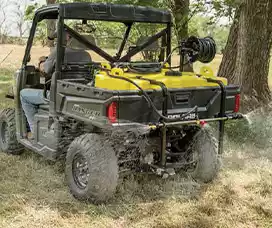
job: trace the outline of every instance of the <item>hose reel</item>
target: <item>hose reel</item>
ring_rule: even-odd
[[[203,63],[207,63],[211,62],[214,58],[216,54],[216,45],[214,40],[212,37],[198,38],[194,36],[192,36],[187,39],[186,40],[181,42],[180,49],[181,60],[180,64],[183,68],[184,59],[185,55],[187,55],[190,63],[194,62],[199,61]]]

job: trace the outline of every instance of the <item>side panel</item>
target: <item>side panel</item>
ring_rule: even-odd
[[[111,99],[105,100],[99,100],[88,98],[83,98],[72,96],[57,95],[62,97],[62,103],[60,112],[64,115],[75,119],[81,121],[83,121],[92,125],[100,127],[101,127],[109,121],[105,118],[106,114],[107,106],[114,100],[118,100],[118,97],[112,97]]]
[[[57,106],[57,112],[69,117],[71,117],[80,121],[83,121],[92,125],[101,127],[107,122],[106,115],[108,105],[113,101],[118,102],[119,98],[117,91],[108,91],[94,88],[94,87],[84,85],[76,81],[66,80],[59,80],[58,83]]]
[[[44,145],[48,146],[48,147],[56,150],[58,141],[54,134],[54,129],[52,126],[49,130],[48,126],[49,120],[49,116],[48,112],[43,112],[45,113],[39,113],[35,115],[35,132],[35,142],[40,145]]]
[[[35,133],[35,139],[30,141],[26,139],[20,139],[19,142],[25,146],[27,148],[33,151],[34,151],[49,160],[50,160],[54,161],[60,157],[58,156],[62,153],[58,149],[59,142],[58,139],[58,130],[52,128],[48,129],[48,125],[49,115],[47,111],[45,111],[39,110],[39,113],[35,115],[34,125]],[[55,122],[56,127],[57,129],[57,125]]]

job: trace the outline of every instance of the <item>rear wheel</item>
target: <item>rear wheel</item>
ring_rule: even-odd
[[[17,155],[21,154],[24,150],[24,147],[20,144],[18,143],[16,135],[16,131],[15,114],[15,110],[10,108],[3,110],[0,114],[0,147],[1,151],[2,151],[9,154]]]
[[[71,192],[76,199],[83,200],[87,200],[96,203],[104,202],[111,198],[115,192],[118,180],[118,167],[117,158],[113,149],[101,135],[95,134],[85,134],[75,139],[69,147],[66,159],[66,179]]]
[[[209,129],[205,128],[201,128],[195,135],[193,141],[192,147],[192,151],[194,159],[196,162],[194,164],[187,172],[193,178],[197,180],[199,180],[206,183],[211,181],[217,176],[220,166],[220,159],[218,153],[217,140],[214,138]]]

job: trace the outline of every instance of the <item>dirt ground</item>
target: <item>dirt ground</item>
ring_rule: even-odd
[[[97,206],[79,202],[72,197],[66,187],[62,164],[49,162],[39,156],[27,151],[22,156],[9,156],[0,152],[0,228],[7,228],[93,228],[150,228],[253,228],[272,228],[272,156],[271,152],[272,118],[260,117],[260,122],[253,121],[251,129],[261,129],[255,140],[245,138],[241,131],[243,141],[234,142],[233,138],[239,135],[240,128],[227,135],[222,170],[214,183],[206,184],[197,183],[183,175],[178,175],[170,179],[165,180],[152,176],[146,176],[142,175],[129,178],[121,182],[115,197],[106,205]],[[11,54],[0,66],[0,93],[1,107],[12,106],[11,102],[5,99],[3,94],[6,92],[9,79],[11,73],[8,69],[15,69],[20,66],[24,48],[19,46],[7,45],[0,45],[0,62],[12,50]],[[46,55],[50,51],[46,48],[34,47],[31,60],[36,63],[39,56]],[[219,55],[211,65],[215,72],[218,68],[221,57]],[[263,131],[264,127],[268,131]]]

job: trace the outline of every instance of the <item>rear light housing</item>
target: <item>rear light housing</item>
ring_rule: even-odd
[[[207,123],[206,121],[202,120],[200,122],[200,126],[203,127],[205,127]]]
[[[240,106],[240,94],[236,94],[235,97],[235,101],[234,112],[237,113],[239,112]]]
[[[112,123],[117,123],[117,102],[113,101],[115,102],[113,102],[110,104],[109,105],[107,109],[107,116],[111,124]]]

